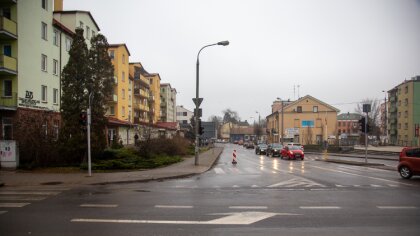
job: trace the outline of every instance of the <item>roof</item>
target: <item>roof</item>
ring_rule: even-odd
[[[73,10],[71,11],[54,11],[53,13],[69,14],[82,13],[88,14],[92,21],[100,32],[100,29],[98,25],[93,17],[89,11]]]
[[[170,87],[171,89],[171,87],[170,83],[161,83],[161,87]]]
[[[238,127],[236,128],[232,128],[230,132],[230,134],[238,134],[253,135],[254,133],[254,128],[252,127]]]
[[[60,29],[64,32],[72,36],[76,33],[74,32],[65,26],[57,20],[55,19],[53,19],[53,25]]]
[[[172,130],[176,130],[180,129],[178,127],[178,122],[157,122],[156,125],[158,128],[162,128]]]
[[[340,114],[337,116],[337,120],[360,120],[362,116],[362,115],[355,113],[342,113],[344,114]]]
[[[153,77],[156,76],[160,79],[158,80],[161,80],[161,78],[159,74],[160,73],[149,73],[149,75]]]
[[[113,117],[107,117],[108,121],[109,124],[116,125],[125,126],[129,126],[133,125],[132,123],[127,121],[123,121]]]
[[[125,43],[120,43],[122,44],[109,44],[109,48],[114,48],[118,47],[123,46],[125,47],[127,52],[128,52],[129,56],[131,56],[130,52],[127,47]]]

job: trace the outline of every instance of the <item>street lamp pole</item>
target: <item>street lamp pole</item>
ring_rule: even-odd
[[[225,46],[229,45],[229,41],[221,41],[219,42],[214,44],[210,44],[205,46],[200,49],[197,55],[196,68],[196,94],[195,101],[194,101],[196,106],[195,113],[195,140],[195,164],[196,166],[200,163],[198,163],[199,153],[199,117],[199,107],[201,102],[199,99],[199,56],[202,50],[207,47],[219,45]]]
[[[384,92],[385,96],[384,101],[385,99],[384,108],[384,112],[385,114],[384,119],[385,117],[384,122],[384,129],[386,140],[384,141],[388,142],[388,138],[387,125],[387,103],[386,94],[387,94],[385,90],[381,91]]]

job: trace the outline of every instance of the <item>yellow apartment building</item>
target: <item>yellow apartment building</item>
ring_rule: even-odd
[[[148,76],[150,76],[139,61],[135,63],[130,63],[129,67],[130,71],[130,76],[133,80],[133,121],[135,124],[146,123],[150,123],[150,117],[152,117],[151,112],[150,105],[151,101],[150,90],[150,84]]]
[[[154,124],[158,122],[160,119],[161,112],[160,107],[161,103],[160,98],[160,83],[161,79],[159,74],[158,73],[154,73],[149,76],[148,75],[150,85],[151,99],[153,102],[151,106],[151,108],[153,112],[153,122]]]
[[[132,94],[131,83],[129,77],[129,60],[130,52],[125,44],[110,44],[109,47],[108,52],[114,67],[114,80],[115,84],[113,96],[108,104],[109,107],[106,115],[117,119],[123,121],[127,121],[132,122]]]
[[[300,143],[304,145],[311,144],[320,144],[324,141],[330,141],[336,138],[335,137],[337,132],[337,115],[339,111],[338,109],[311,96],[308,95],[290,103],[285,101],[283,107],[266,117],[267,121],[268,143],[281,143],[282,136],[284,138],[283,142],[293,142]]]

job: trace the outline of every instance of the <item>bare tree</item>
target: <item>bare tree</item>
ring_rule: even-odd
[[[237,112],[232,110],[229,108],[225,109],[222,113],[224,114],[223,117],[223,122],[226,123],[230,122],[234,123],[238,123],[240,119]]]
[[[357,104],[355,111],[357,113],[364,116],[365,114],[363,111],[363,104],[370,104],[371,106],[371,110],[368,114],[369,121],[368,125],[370,126],[370,131],[369,133],[379,136],[380,134],[379,122],[380,116],[380,104],[379,100],[367,98],[362,100],[362,102]]]

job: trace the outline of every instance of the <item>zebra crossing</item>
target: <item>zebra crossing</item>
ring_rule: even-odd
[[[25,187],[4,187],[0,188],[0,215],[7,213],[11,209],[15,208],[19,208],[27,206],[33,203],[41,201],[53,196],[57,195],[64,191],[69,190],[69,188],[59,187],[55,186],[53,187],[27,186]]]

